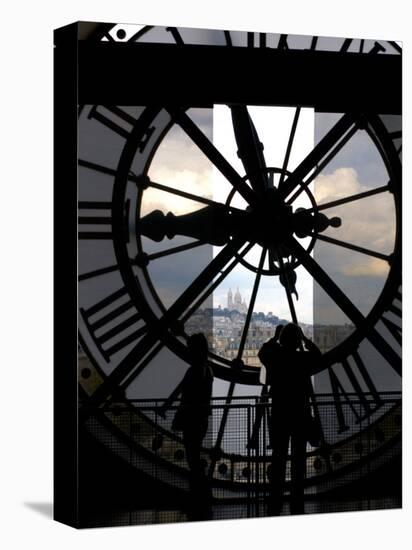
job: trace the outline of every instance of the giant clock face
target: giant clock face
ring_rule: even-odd
[[[308,486],[330,486],[330,479],[344,481],[348,467],[363,461],[366,453],[383,462],[388,451],[388,438],[396,445],[400,427],[400,407],[384,389],[400,390],[401,366],[401,211],[400,116],[346,112],[329,115],[329,121],[308,151],[292,160],[294,143],[299,133],[300,105],[293,109],[288,133],[274,143],[261,143],[260,128],[254,124],[251,107],[246,104],[221,106],[232,123],[232,137],[240,167],[234,168],[203,126],[211,111],[180,107],[83,105],[79,110],[79,327],[81,344],[87,356],[78,375],[84,400],[96,408],[112,401],[134,413],[130,400],[145,397],[153,399],[174,395],[187,366],[186,337],[197,328],[192,317],[211,305],[213,296],[239,266],[250,274],[250,299],[239,336],[239,344],[232,360],[213,347],[213,321],[209,317],[210,365],[226,392],[222,400],[229,405],[238,387],[260,395],[259,369],[246,365],[244,353],[260,285],[269,280],[282,295],[289,320],[302,323],[297,297],[304,279],[315,286],[315,297],[338,313],[348,327],[344,336],[326,349],[314,380],[314,409],[324,423],[324,441],[320,449],[308,449]],[[397,43],[218,31],[196,31],[187,29],[122,26],[102,26],[92,40],[215,44],[224,47],[264,47],[397,55],[401,52]],[[266,453],[266,422],[258,414],[246,431],[245,445],[234,453],[225,441],[228,419],[224,412],[214,430],[214,439],[204,453],[217,481],[245,482],[245,455]],[[225,182],[227,191],[215,198],[212,184],[191,189],[169,179],[153,178],[163,153],[176,135],[185,136],[175,153],[184,171],[187,142]],[[366,303],[330,267],[331,249],[354,254],[352,273],[362,273],[362,266],[371,261],[379,277]],[[346,189],[335,175],[339,156],[350,150],[354,165],[361,163],[366,150],[384,182]],[[176,437],[169,432],[170,421],[136,412],[134,433],[126,429],[130,444],[153,449],[153,433],[175,442]],[[385,225],[377,224],[373,240],[350,231],[356,212],[372,213],[377,208],[385,211]],[[178,468],[185,468],[181,457],[164,444],[155,446],[156,453]],[[125,436],[124,423],[108,412],[104,429]],[[268,150],[284,142],[283,161],[275,165],[267,163]],[[162,286],[169,264],[171,276],[180,281],[170,293]],[[379,435],[367,452],[364,445],[365,434],[372,429]],[[322,407],[322,392],[329,392],[331,401]],[[322,325],[323,308],[319,307],[318,323]],[[156,269],[156,262],[163,262],[164,269]],[[276,313],[277,297],[271,309]]]

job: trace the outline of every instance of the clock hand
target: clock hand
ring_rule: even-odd
[[[276,243],[283,250],[282,243],[286,238],[294,233],[301,238],[309,236],[314,232],[322,232],[330,226],[339,227],[341,223],[340,218],[329,218],[320,212],[311,213],[302,208],[293,213],[290,206],[283,207],[277,200],[278,193],[276,189],[268,190],[266,198],[261,200],[255,207],[249,207],[244,211],[234,208],[228,208],[224,205],[212,205],[184,215],[176,215],[171,212],[165,214],[159,210],[155,210],[143,217],[139,222],[137,228],[139,233],[155,241],[159,242],[166,238],[171,239],[178,235],[190,237],[204,243],[220,246],[227,244],[231,237],[237,237],[266,246]],[[286,256],[290,255],[289,251],[285,250]],[[290,279],[292,285],[296,282]]]
[[[206,243],[219,246],[226,244],[229,240],[231,236],[244,234],[245,221],[249,214],[240,210],[231,209],[230,211],[223,206],[208,206],[192,213],[181,215],[176,215],[171,212],[165,214],[159,210],[155,210],[142,218],[139,223],[137,229],[143,235],[155,241],[161,241],[166,237],[171,240],[177,235],[181,235],[193,238]]]
[[[263,145],[259,140],[257,132],[246,106],[235,105],[230,107],[232,116],[233,128],[238,149],[237,153],[243,164],[245,171],[254,190],[257,194],[262,195],[264,190],[268,188],[268,181],[266,173],[266,165],[263,150]]]

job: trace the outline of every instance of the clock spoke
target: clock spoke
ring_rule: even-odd
[[[322,171],[333,159],[337,154],[343,147],[353,136],[358,130],[357,126],[355,125],[342,137],[335,147],[330,150],[329,154],[320,162],[318,162],[311,172],[309,176],[302,182],[295,192],[287,201],[288,204],[292,204],[305,190],[310,184]]]
[[[181,322],[184,323],[194,314],[210,295],[224,280],[245,255],[254,247],[254,243],[248,243],[235,257],[220,273],[220,274],[213,282],[199,297],[188,310],[181,319]]]
[[[307,185],[303,181],[305,177],[323,161],[326,157],[330,162],[332,153],[336,155],[340,148],[340,143],[346,134],[354,125],[356,120],[353,114],[345,114],[323,138],[284,182],[280,191],[283,198],[287,198],[299,185],[302,190]]]
[[[165,417],[167,412],[178,398],[182,392],[183,384],[183,378],[177,385],[170,395],[169,396],[158,409],[157,414],[158,414],[164,418]]]
[[[146,176],[140,177],[133,174],[129,175],[129,180],[134,181],[138,185],[142,185],[143,188],[150,187],[171,194],[194,201],[200,203],[205,204],[211,206],[218,207],[223,210],[229,211],[233,211],[242,212],[238,208],[218,202],[208,198],[171,187],[152,181]]]
[[[296,239],[290,238],[288,241],[288,245],[291,251],[297,257],[308,272],[325,291],[330,296],[353,323],[357,326],[363,325],[364,317],[357,308],[329,276],[302,246]]]
[[[143,258],[144,263],[149,262],[156,259],[163,258],[167,256],[176,254],[182,252],[208,244],[204,242],[200,241],[196,241],[194,242],[177,246],[157,252],[156,253],[146,254]]]
[[[364,254],[369,256],[374,257],[387,262],[390,262],[392,256],[375,251],[362,247],[347,242],[332,238],[326,235],[320,234],[316,234],[316,238],[324,242],[345,248]]]
[[[368,325],[364,316],[346,295],[320,266],[294,238],[288,239],[288,245],[291,251],[301,262],[304,267],[329,296],[330,296],[345,314],[353,323],[358,330],[364,330],[368,339],[391,366],[400,376],[401,372],[401,358],[393,349],[374,327]]]
[[[78,159],[78,165],[85,168],[105,174],[114,176],[115,177],[117,173],[116,170],[113,169],[109,167],[96,163],[84,160],[85,159]]]
[[[305,210],[309,213],[312,213],[316,211],[320,211],[338,206],[356,201],[378,194],[390,191],[389,185],[384,185],[367,191],[352,195],[339,199],[325,203],[316,205],[318,206]]]
[[[300,114],[301,108],[297,106],[293,120],[286,151],[283,165],[278,187],[280,190],[283,184],[287,169],[295,135]]]
[[[249,305],[243,329],[238,351],[237,358],[239,362],[242,358],[244,347],[246,342],[250,324],[258,291],[261,279],[261,275],[267,252],[267,248],[263,248],[259,261],[258,268],[253,287]]]
[[[172,118],[188,135],[192,140],[202,151],[206,156],[232,185],[241,196],[250,204],[255,201],[254,193],[244,180],[222,155],[200,129],[183,110],[168,108],[168,111]]]
[[[238,150],[237,154],[242,162],[245,172],[248,176],[251,185],[257,195],[262,195],[268,186],[266,171],[266,164],[263,152],[263,145],[259,140],[257,132],[246,106],[235,105],[230,106],[233,128]]]

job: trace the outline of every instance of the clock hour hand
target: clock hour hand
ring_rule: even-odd
[[[155,241],[160,242],[166,237],[171,239],[178,235],[187,236],[212,245],[222,246],[227,243],[232,235],[239,234],[241,226],[244,226],[244,218],[248,215],[240,211],[230,211],[224,207],[216,206],[208,206],[197,211],[182,215],[176,215],[171,212],[165,214],[159,210],[155,210],[142,218],[139,223],[137,229],[139,233]]]
[[[288,205],[284,205],[278,201],[278,191],[272,187],[254,207],[249,207],[244,211],[223,205],[211,205],[187,214],[177,215],[171,212],[165,214],[159,210],[155,210],[140,219],[137,226],[138,233],[155,241],[159,242],[166,238],[172,239],[177,235],[186,236],[208,244],[222,246],[235,236],[248,241],[258,243],[263,247],[278,246],[281,252],[284,248],[282,244],[288,237],[295,233],[299,238],[309,236],[314,232],[320,233],[330,226],[338,227],[341,222],[340,218],[328,218],[319,212],[314,214],[303,209],[298,209],[293,215],[292,208]],[[289,256],[290,252],[286,249],[282,256]]]
[[[261,196],[268,187],[268,181],[266,171],[266,165],[263,150],[263,145],[259,140],[257,132],[246,106],[234,105],[230,107],[232,116],[232,120],[235,137],[238,148],[237,153],[243,164],[246,173],[254,191]]]

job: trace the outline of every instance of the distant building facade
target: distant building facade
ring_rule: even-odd
[[[227,297],[227,308],[230,312],[233,311],[237,311],[240,313],[247,314],[247,305],[245,300],[242,296],[238,287],[234,295],[233,294],[231,289],[229,289]]]

